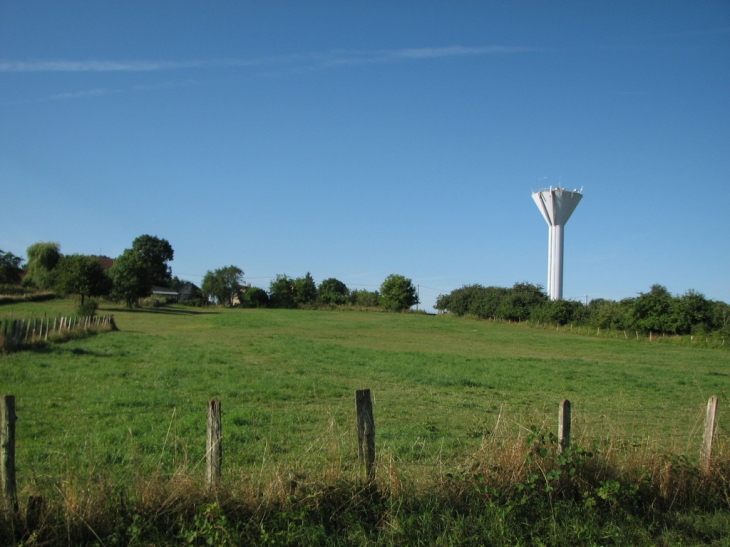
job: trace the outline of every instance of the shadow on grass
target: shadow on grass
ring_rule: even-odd
[[[152,314],[175,315],[191,316],[219,314],[221,312],[215,311],[205,311],[193,309],[189,310],[185,309],[165,307],[153,308],[130,308],[119,307],[115,308],[105,308],[103,311],[123,313],[147,313]]]
[[[23,347],[22,350],[37,354],[50,354],[60,352],[64,352],[69,353],[75,356],[85,356],[87,355],[97,357],[114,357],[114,354],[106,352],[106,353],[91,351],[81,348],[68,348],[62,346],[73,340],[78,340],[98,335],[98,332],[88,332],[82,337],[76,337],[63,340],[58,340],[51,342],[40,342],[29,345]]]

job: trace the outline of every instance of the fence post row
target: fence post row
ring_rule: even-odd
[[[11,395],[0,396],[0,464],[2,493],[4,509],[12,514],[17,514],[18,508],[15,465],[15,425],[17,418],[15,411],[15,397]],[[358,450],[361,480],[365,483],[372,483],[375,479],[375,429],[370,389],[356,390],[356,399]],[[208,400],[207,411],[206,461],[205,483],[208,489],[214,489],[220,484],[223,456],[222,439],[221,404],[219,399]],[[700,466],[703,471],[708,471],[711,465],[712,454],[717,425],[717,409],[718,397],[714,395],[708,399],[703,440],[700,455]],[[560,454],[569,447],[571,430],[571,403],[568,399],[561,401],[559,409],[558,448]],[[43,504],[42,498],[29,499],[29,512],[35,515]]]
[[[705,422],[704,427],[703,441],[700,454],[700,466],[703,471],[708,471],[711,464],[714,440],[716,431],[717,422],[716,411],[717,411],[718,397],[714,395],[709,398],[707,405]]]
[[[12,514],[17,513],[18,506],[17,501],[15,466],[15,423],[17,418],[15,412],[15,397],[11,395],[0,396],[0,461],[2,485],[2,493],[5,510]]]
[[[215,489],[219,483],[221,478],[223,450],[222,449],[221,401],[217,399],[208,400],[207,411],[206,461],[206,472],[205,481],[207,489]]]

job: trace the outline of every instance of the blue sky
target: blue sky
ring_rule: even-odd
[[[232,264],[244,269],[246,281],[265,288],[274,275],[336,277],[352,288],[375,289],[390,272],[405,275],[420,285],[422,306],[430,310],[437,295],[467,284],[510,286],[519,281],[546,284],[548,229],[530,194],[550,185],[584,189],[584,197],[565,229],[564,296],[623,299],[660,282],[677,295],[694,288],[712,299],[730,301],[730,2],[695,2],[131,2],[0,2],[0,249],[20,255],[35,241],[59,241],[63,253],[119,255],[140,234],[167,238],[175,250],[173,274],[199,283],[206,271]]]

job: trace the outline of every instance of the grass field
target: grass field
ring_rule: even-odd
[[[718,454],[727,454],[730,382],[730,351],[657,342],[611,339],[445,316],[337,311],[276,310],[170,307],[132,311],[103,304],[100,313],[113,313],[120,331],[0,356],[0,392],[17,396],[17,462],[19,487],[28,491],[48,489],[69,478],[171,476],[183,469],[194,474],[204,466],[206,400],[216,397],[223,401],[224,479],[264,474],[357,476],[354,390],[368,387],[373,391],[379,467],[414,479],[432,473],[463,470],[490,438],[525,438],[533,425],[545,431],[556,431],[558,402],[567,397],[573,404],[574,436],[582,447],[684,456],[695,464],[699,453],[705,405],[710,394],[720,396]],[[57,300],[1,306],[0,313],[18,318],[71,313],[75,302]]]

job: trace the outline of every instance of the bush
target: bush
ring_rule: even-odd
[[[77,315],[84,317],[88,317],[96,315],[96,311],[98,310],[98,303],[96,300],[88,299],[85,302],[81,303],[77,306],[76,311]]]
[[[350,292],[349,300],[353,305],[363,307],[378,307],[380,303],[380,293],[377,291],[370,291],[363,289],[359,290],[355,290]]]

